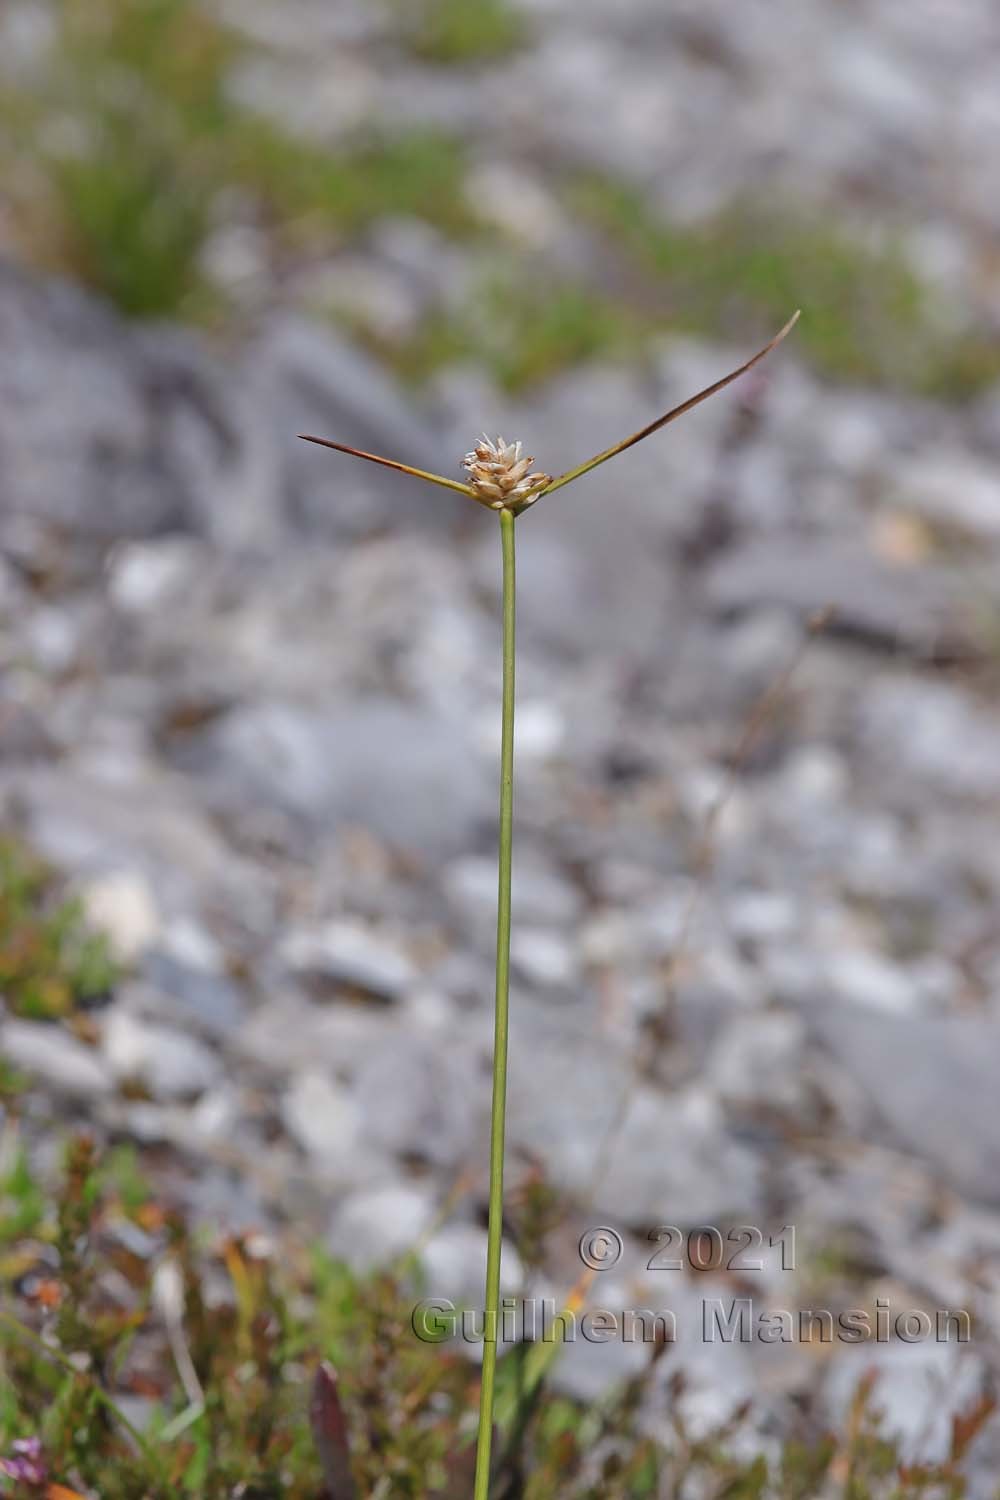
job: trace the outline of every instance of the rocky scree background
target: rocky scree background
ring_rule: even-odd
[[[684,1337],[663,1366],[686,1371],[686,1415],[708,1426],[755,1395],[763,1433],[805,1393],[835,1415],[864,1367],[885,1367],[880,1399],[915,1454],[942,1448],[949,1416],[993,1380],[1000,1236],[1000,1137],[992,1104],[1000,1057],[1000,708],[997,696],[1000,386],[961,404],[822,379],[793,343],[754,381],[525,518],[520,529],[521,639],[511,1110],[512,1184],[539,1167],[568,1195],[569,1213],[537,1291],[555,1296],[575,1276],[580,1229],[607,1221],[627,1237],[623,1264],[600,1282],[601,1305],[694,1307],[703,1295],[736,1295],[732,1278],[643,1274],[655,1224],[798,1226],[799,1272],[771,1268],[751,1290],[761,1304],[969,1307],[978,1333],[971,1348],[713,1348]],[[196,1218],[238,1226],[295,1219],[359,1264],[378,1264],[420,1234],[463,1173],[468,1191],[425,1253],[434,1288],[476,1303],[483,1249],[499,700],[497,536],[471,506],[298,445],[295,432],[319,431],[447,471],[485,422],[519,438],[555,473],[734,364],[744,346],[675,338],[640,365],[584,364],[523,396],[504,394],[476,367],[446,370],[416,396],[349,338],[273,297],[234,349],[174,325],[130,325],[87,293],[9,262],[0,271],[0,786],[5,823],[69,877],[129,970],[82,1034],[7,1014],[0,1030],[3,1059],[30,1074],[26,1130],[44,1155],[54,1115],[141,1142]],[[807,5],[777,29],[755,7],[526,5],[534,41],[499,71],[387,60],[375,10],[302,4],[276,35],[270,6],[240,6],[237,20],[273,49],[271,65],[243,80],[261,105],[319,132],[347,127],[375,93],[391,123],[471,130],[495,185],[550,152],[627,174],[656,158],[656,192],[682,217],[709,213],[762,179],[858,222],[873,198],[945,299],[995,331],[986,55],[998,23],[988,4],[936,5]],[[441,271],[433,231],[394,223],[377,230],[367,266],[404,302]],[[632,1367],[634,1348],[571,1348],[557,1378],[588,1396]],[[548,254],[587,256],[587,238],[554,210]],[[339,87],[306,55],[337,48]]]

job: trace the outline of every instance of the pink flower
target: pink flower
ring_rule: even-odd
[[[29,1486],[40,1488],[47,1483],[48,1473],[42,1450],[41,1440],[37,1437],[16,1440],[12,1446],[11,1457],[0,1459],[0,1472],[16,1482]]]

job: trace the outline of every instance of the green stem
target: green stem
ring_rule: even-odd
[[[503,670],[497,942],[488,1238],[482,1374],[474,1500],[489,1500],[491,1453],[499,1318],[507,1073],[514,744],[515,660],[515,516],[505,509],[500,514],[503,567]]]

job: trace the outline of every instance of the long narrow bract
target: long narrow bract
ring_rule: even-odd
[[[645,439],[688,412],[745,374],[768,355],[792,331],[800,316],[800,311],[796,311],[779,333],[762,349],[742,365],[696,394],[623,441],[600,453],[583,464],[555,478],[540,492],[536,499],[553,492],[590,472],[595,468]]]
[[[300,439],[325,447],[395,470],[451,490],[462,493],[476,500],[480,503],[484,503],[471,486],[460,481],[417,468],[408,464],[377,455],[331,440],[311,435],[299,434]]]

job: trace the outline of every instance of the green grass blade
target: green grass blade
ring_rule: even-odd
[[[39,1334],[4,1309],[0,1307],[0,1321],[16,1336],[31,1344],[41,1356],[59,1366],[89,1389],[97,1401],[104,1407],[129,1435],[138,1450],[162,1480],[166,1478],[166,1466],[151,1444],[94,1376],[85,1370],[81,1370],[62,1349],[46,1342]]]

